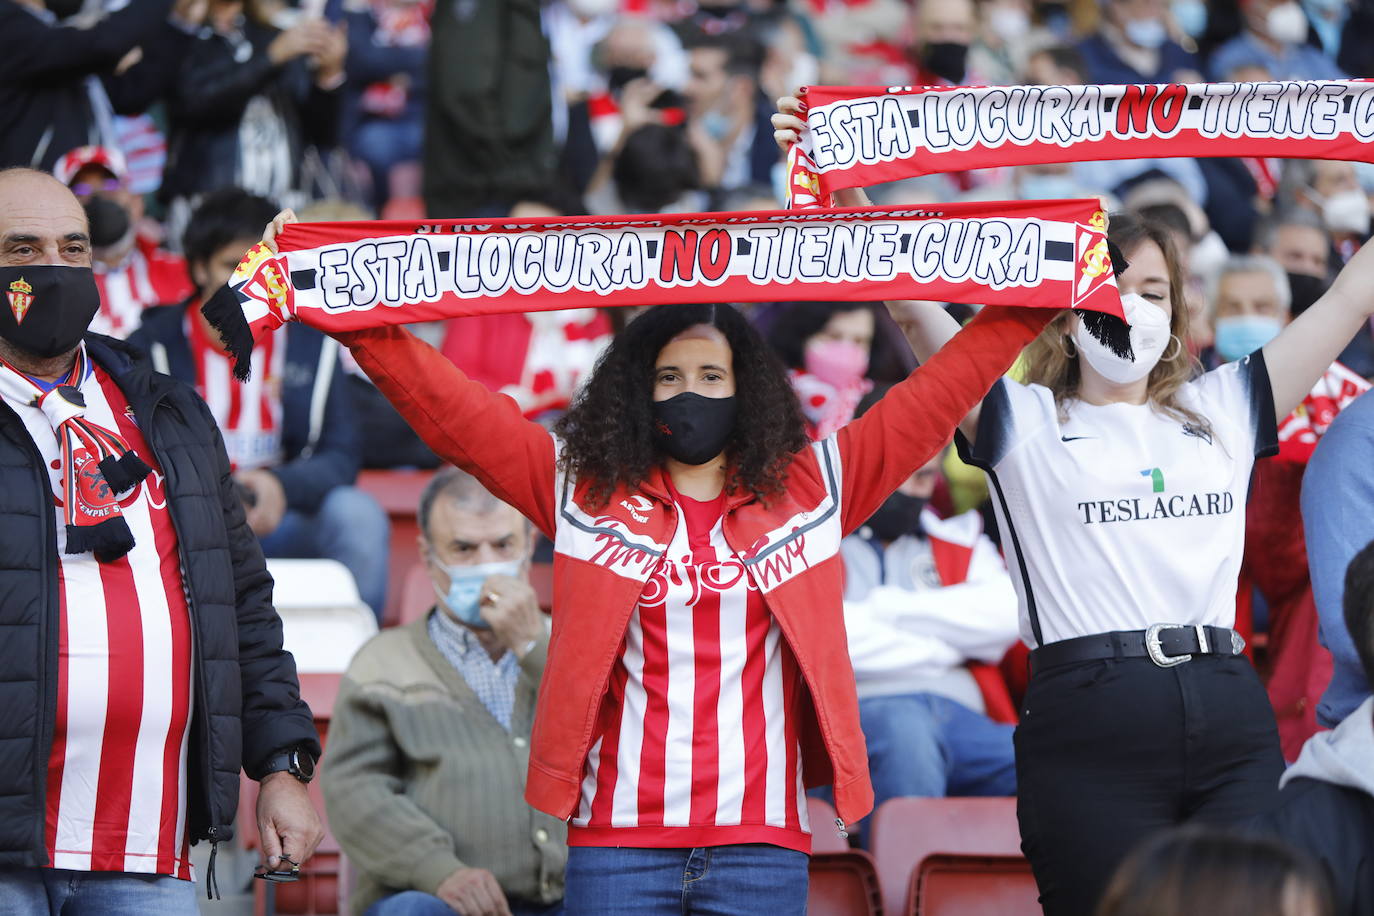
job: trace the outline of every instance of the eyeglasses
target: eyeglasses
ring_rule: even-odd
[[[254,878],[274,883],[287,883],[299,880],[300,874],[300,865],[285,855],[280,855],[280,862],[290,868],[280,867],[270,870],[265,864],[256,866],[254,873]]]
[[[118,179],[110,178],[100,182],[79,182],[70,186],[71,191],[79,198],[84,198],[99,192],[112,193],[117,192],[123,189],[122,183]]]

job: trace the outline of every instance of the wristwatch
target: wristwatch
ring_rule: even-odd
[[[315,761],[309,753],[299,748],[288,748],[269,758],[264,767],[264,777],[273,773],[284,771],[289,773],[303,784],[309,784],[315,776]]]

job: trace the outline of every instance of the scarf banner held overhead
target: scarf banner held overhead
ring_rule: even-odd
[[[493,313],[670,303],[817,300],[856,301],[913,298],[953,302],[1085,309],[1121,317],[1121,307],[1105,234],[1106,218],[1097,200],[963,203],[919,208],[857,208],[808,213],[797,211],[415,223],[398,221],[289,224],[278,238],[279,255],[258,244],[246,254],[228,283],[205,306],[206,315],[226,340],[241,378],[246,376],[253,338],[293,320],[330,332]]]
[[[1000,166],[1115,159],[1190,157],[1275,157],[1374,161],[1374,80],[1078,86],[948,87],[808,87],[801,92],[808,127],[790,158],[788,204],[795,208],[818,207],[833,191],[928,174]]]

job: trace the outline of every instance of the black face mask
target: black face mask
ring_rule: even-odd
[[[83,0],[45,0],[44,6],[59,20],[63,20],[75,15],[81,11],[83,4]]]
[[[961,84],[964,80],[966,72],[966,61],[969,48],[966,44],[948,42],[926,43],[921,50],[921,60],[925,67],[936,75],[954,84]]]
[[[57,357],[75,348],[81,339],[99,308],[99,292],[91,268],[43,265],[19,267],[0,267],[0,292],[7,297],[0,307],[0,337],[26,353],[42,358]]]
[[[894,491],[865,523],[877,539],[884,541],[892,541],[905,535],[920,533],[920,516],[927,503],[926,499]]]
[[[690,392],[684,392],[666,400],[653,402],[654,436],[656,445],[665,453],[684,464],[699,465],[709,462],[722,452],[734,428],[737,410],[736,400],[733,396],[724,398],[710,398]]]
[[[1328,290],[1328,283],[1324,278],[1303,274],[1289,272],[1287,275],[1291,291],[1291,316],[1295,318],[1317,301]]]
[[[631,67],[618,65],[610,68],[607,73],[607,82],[608,90],[613,93],[619,92],[625,85],[637,79],[648,77],[648,70],[641,67]]]
[[[89,199],[84,206],[88,219],[92,246],[96,248],[104,248],[114,245],[124,239],[131,225],[131,219],[126,209],[110,198],[96,195]]]

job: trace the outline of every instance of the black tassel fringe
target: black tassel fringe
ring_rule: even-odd
[[[253,348],[252,334],[243,313],[237,295],[226,285],[219,288],[200,308],[209,323],[220,335],[234,364],[234,375],[240,381],[247,381],[250,375],[250,358]]]
[[[135,540],[124,517],[116,515],[94,526],[67,525],[66,554],[79,554],[91,551],[99,562],[104,563],[112,562],[126,555],[135,545]]]
[[[1075,309],[1086,329],[1099,341],[1120,358],[1135,360],[1129,333],[1129,326],[1119,317],[1101,312],[1079,309]]]
[[[128,451],[122,457],[108,456],[100,461],[98,467],[106,482],[115,493],[124,493],[141,483],[151,473],[151,469],[134,451]]]

